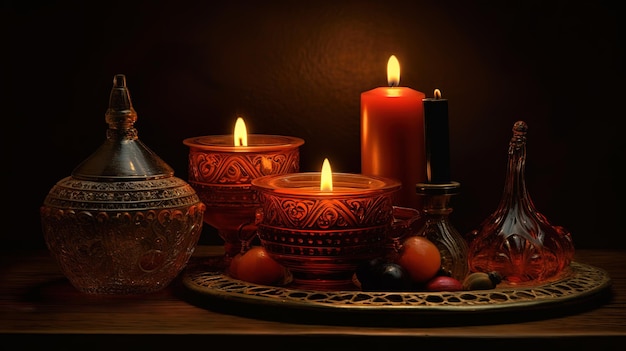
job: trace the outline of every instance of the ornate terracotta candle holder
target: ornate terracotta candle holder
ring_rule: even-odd
[[[204,222],[216,228],[220,236],[225,242],[225,263],[241,251],[242,243],[252,239],[257,228],[254,222],[255,212],[259,204],[257,195],[251,188],[251,181],[256,178],[269,175],[299,172],[299,147],[304,144],[304,140],[296,137],[252,134],[247,136],[248,146],[233,146],[233,135],[202,136],[185,139],[183,143],[189,147],[189,173],[188,180],[206,206],[204,214]]]
[[[394,224],[393,196],[402,187],[398,181],[375,176],[343,173],[332,174],[333,190],[319,190],[323,172],[310,172],[268,176],[252,180],[252,188],[258,191],[261,205],[257,212],[258,234],[262,245],[275,260],[289,269],[293,276],[293,285],[302,288],[329,290],[353,290],[352,275],[360,262],[384,255],[389,246],[390,232]]]

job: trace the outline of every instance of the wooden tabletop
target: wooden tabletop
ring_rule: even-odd
[[[47,251],[5,253],[0,261],[0,334],[2,340],[16,342],[23,346],[103,349],[141,347],[179,346],[192,345],[206,350],[223,345],[256,346],[271,345],[272,349],[323,350],[344,347],[348,343],[356,349],[390,349],[397,346],[434,347],[497,347],[524,346],[563,347],[602,346],[602,350],[623,348],[626,337],[626,252],[605,250],[577,250],[575,261],[605,270],[610,276],[609,287],[592,299],[570,306],[558,313],[540,312],[530,317],[495,322],[481,319],[480,314],[473,321],[443,325],[414,325],[408,320],[393,324],[394,316],[379,315],[379,320],[340,321],[331,313],[326,317],[307,320],[305,313],[298,319],[291,316],[283,318],[280,308],[274,308],[270,311],[258,311],[225,301],[206,305],[198,302],[197,296],[192,296],[179,278],[162,291],[139,296],[105,296],[84,294],[77,291],[61,273]],[[199,246],[190,264],[216,252],[216,248]]]

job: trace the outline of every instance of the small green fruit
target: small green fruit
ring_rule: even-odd
[[[502,280],[501,276],[496,272],[485,273],[483,272],[473,272],[466,276],[463,282],[463,286],[464,290],[487,290],[495,288]]]

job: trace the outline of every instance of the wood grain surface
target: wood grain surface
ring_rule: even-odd
[[[343,349],[347,344],[362,349],[388,349],[405,345],[413,345],[417,348],[426,347],[486,346],[493,347],[521,346],[566,347],[600,346],[604,349],[620,349],[626,339],[626,251],[578,250],[574,260],[606,270],[611,278],[611,286],[592,300],[568,306],[556,313],[545,313],[503,322],[477,320],[457,323],[453,325],[415,326],[408,320],[396,323],[388,323],[393,316],[380,316],[380,320],[368,321],[341,321],[333,315],[308,321],[284,315],[280,309],[256,312],[228,301],[205,303],[190,295],[179,279],[161,291],[139,296],[113,296],[89,295],[78,292],[60,272],[47,251],[5,253],[1,258],[0,283],[0,337],[8,342],[16,342],[25,347],[63,347],[67,349],[113,349],[192,347],[208,350],[225,345],[248,347],[271,345],[272,349]],[[199,246],[191,261],[195,262],[219,254],[220,247]]]

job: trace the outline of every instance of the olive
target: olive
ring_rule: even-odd
[[[407,291],[410,287],[410,278],[405,269],[398,264],[388,261],[383,258],[375,258],[364,263],[357,267],[356,276],[360,283],[362,291]]]
[[[464,290],[486,290],[495,288],[502,280],[501,276],[496,272],[491,272],[487,273],[483,272],[473,272],[466,276],[463,282],[463,286]]]
[[[366,261],[358,265],[355,273],[358,280],[362,286],[367,286],[371,285],[371,281],[373,280],[374,271],[382,264],[383,260],[381,257],[379,257]]]

